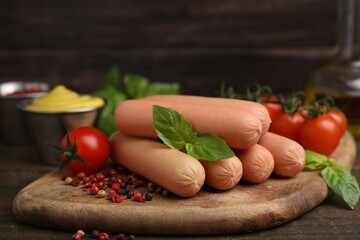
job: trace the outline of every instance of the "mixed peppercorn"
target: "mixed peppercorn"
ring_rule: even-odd
[[[106,240],[110,239],[110,237],[108,233],[104,232],[100,232],[99,230],[95,229],[90,233],[90,237],[91,239]],[[135,235],[131,234],[128,235],[126,239],[126,235],[122,233],[118,233],[120,234],[115,235],[115,239],[122,240],[123,238],[123,240],[127,239],[128,240],[136,240],[136,239]],[[85,238],[86,233],[82,230],[78,230],[72,237],[73,240],[81,240]]]
[[[84,191],[99,198],[103,198],[115,203],[120,203],[128,199],[138,202],[144,202],[153,200],[153,194],[158,194],[164,197],[169,196],[169,192],[161,187],[151,182],[149,182],[139,176],[135,173],[129,173],[120,166],[103,171],[91,174],[85,174],[84,172],[80,172],[73,176],[63,176],[62,179],[66,185],[77,187],[81,187],[82,191]],[[109,240],[109,234],[105,232],[101,232],[98,230],[93,230],[90,235],[90,239]],[[120,233],[115,236],[115,239],[125,239],[132,240],[136,239],[134,234],[127,235]],[[77,233],[73,234],[72,239],[77,240],[82,240],[85,236],[85,232],[78,229]]]
[[[89,175],[88,175],[81,171],[74,176],[63,176],[64,183],[75,187],[81,186],[82,190],[87,192],[91,195],[94,195],[99,198],[105,198],[115,203],[120,203],[127,199],[131,199],[138,202],[152,201],[154,193],[160,194],[165,197],[169,195],[169,192],[161,187],[149,181],[146,186],[144,186],[145,180],[137,175],[136,173],[126,173],[120,165],[116,168],[113,168],[107,171],[99,172]],[[144,192],[138,189],[141,187],[146,187]]]

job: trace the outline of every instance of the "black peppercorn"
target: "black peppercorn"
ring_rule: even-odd
[[[133,192],[128,192],[126,196],[127,196],[128,199],[131,199],[133,196]]]
[[[162,196],[164,197],[168,197],[169,196],[169,192],[167,190],[163,190],[161,193]]]
[[[120,195],[126,196],[127,194],[126,190],[124,188],[120,188],[118,192],[119,196]]]
[[[94,239],[98,239],[100,233],[99,230],[96,229],[92,231],[91,234],[91,238]]]
[[[153,198],[153,194],[151,192],[147,192],[145,195],[145,200],[147,201],[151,201]]]

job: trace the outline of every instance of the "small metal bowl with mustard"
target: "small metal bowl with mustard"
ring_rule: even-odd
[[[106,103],[104,99],[96,96],[85,94],[80,94],[68,89],[63,84],[55,87],[44,96],[34,99],[26,100],[19,102],[18,106],[24,113],[26,125],[38,152],[41,161],[46,164],[55,166],[60,164],[57,152],[50,145],[58,145],[60,141],[67,131],[84,126],[92,126],[95,124],[101,110]]]

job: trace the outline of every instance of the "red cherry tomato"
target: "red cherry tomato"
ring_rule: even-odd
[[[334,118],[339,125],[340,130],[341,128],[342,133],[346,133],[345,132],[347,128],[347,119],[345,115],[341,110],[337,110],[333,109],[328,111],[327,114]]]
[[[274,121],[275,118],[280,114],[281,114],[282,110],[282,108],[281,104],[277,103],[267,102],[263,102],[265,103],[262,103],[268,111],[269,115],[271,120]]]
[[[336,120],[328,114],[323,114],[318,117],[306,120],[299,134],[299,143],[306,149],[312,150],[325,155],[329,155],[334,152],[338,145],[343,134]]]
[[[298,136],[301,129],[305,121],[305,119],[300,112],[301,111],[298,111],[293,114],[285,112],[280,113],[273,121],[270,126],[270,131],[277,134],[281,135],[296,141],[298,140]]]
[[[278,103],[279,101],[278,97],[277,97],[273,95],[263,95],[260,97],[261,101],[261,102],[265,102]]]
[[[66,168],[76,173],[81,172],[90,173],[95,172],[101,169],[108,160],[111,152],[110,147],[109,141],[107,137],[103,132],[96,128],[92,127],[81,127],[70,131],[69,133],[69,139],[72,146],[76,143],[76,154],[80,156],[83,160],[87,162],[88,164],[83,163],[75,158],[71,159],[69,163],[66,166]],[[68,149],[67,136],[64,136],[60,143],[60,147],[64,149]],[[60,157],[61,161],[65,161],[65,155],[61,152]]]
[[[257,102],[259,102],[267,109],[271,120],[273,121],[282,111],[282,106],[279,102],[277,97],[276,96],[268,95],[262,95],[260,101]]]

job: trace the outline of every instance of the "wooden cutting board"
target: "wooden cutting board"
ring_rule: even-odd
[[[319,172],[304,172],[293,178],[272,177],[264,183],[255,185],[242,183],[232,190],[224,192],[216,191],[205,187],[193,198],[164,197],[155,194],[152,201],[141,203],[126,199],[123,203],[113,203],[104,199],[100,199],[81,191],[80,187],[73,187],[65,185],[56,172],[51,172],[30,184],[18,193],[13,202],[13,211],[17,218],[26,223],[51,228],[74,230],[82,229],[86,231],[97,229],[108,232],[120,233],[184,235],[207,234],[228,234],[262,230],[283,224],[309,211],[327,198],[329,191],[325,183],[319,175]],[[342,139],[338,148],[332,156],[341,164],[349,168],[353,166],[355,160],[356,150],[355,139],[347,132]]]

